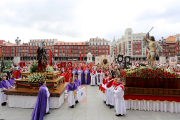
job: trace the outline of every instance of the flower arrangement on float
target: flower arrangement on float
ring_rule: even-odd
[[[32,73],[34,74],[29,74],[31,75],[27,76],[28,80],[28,82],[32,83],[35,82],[41,82],[42,80],[46,80],[46,76],[45,78],[44,74],[38,73]]]
[[[160,68],[154,67],[150,69],[151,68],[145,67],[138,67],[140,68],[128,69],[127,69],[120,71],[120,75],[121,74],[126,77],[134,77],[149,78],[179,78],[179,75],[177,73],[173,72],[168,72],[165,70]]]
[[[30,63],[27,69],[29,73],[30,72],[31,73],[36,72],[37,69],[38,71],[38,65],[37,61],[34,61]]]
[[[49,65],[47,65],[46,69],[46,73],[53,73],[54,71],[53,67]]]
[[[144,66],[142,67],[132,69],[128,69],[120,71],[120,74],[123,75],[126,79],[126,87],[136,87],[158,88],[171,88],[180,89],[180,78],[178,74],[174,72],[168,72],[165,70],[160,68],[154,67],[150,69],[151,68],[145,67]]]

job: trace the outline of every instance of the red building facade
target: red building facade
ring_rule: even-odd
[[[87,54],[89,51],[89,43],[87,42],[58,42],[54,45],[54,48],[53,52],[54,58],[55,60],[64,61],[71,60],[69,61],[75,60],[79,60],[80,58],[80,53],[83,61],[87,60]]]

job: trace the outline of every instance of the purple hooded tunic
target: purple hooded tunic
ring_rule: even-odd
[[[13,86],[14,86],[14,82],[15,78],[14,79],[10,78],[12,79],[9,79],[9,83]]]
[[[2,88],[2,84],[0,80],[0,88]]]
[[[1,82],[2,88],[6,88],[6,89],[11,87],[12,85],[6,80],[2,80]]]
[[[43,120],[43,117],[46,113],[47,99],[47,95],[46,88],[43,86],[42,85],[39,89],[39,90],[37,98],[36,104],[33,111],[31,116],[32,116],[31,120]]]
[[[80,69],[81,73],[81,84],[85,84],[85,77],[83,76],[85,76],[82,69],[81,71]],[[78,71],[79,71],[79,70],[78,69]]]
[[[67,89],[67,92],[76,90],[77,88],[77,87],[74,82],[73,84],[68,83],[67,86],[66,91]]]
[[[89,70],[86,70],[84,72],[84,82],[85,80],[85,72],[87,71],[87,83],[83,83],[86,84],[90,84],[90,75]]]
[[[79,86],[81,86],[80,80],[77,79],[76,81],[74,78],[74,82],[78,89]]]

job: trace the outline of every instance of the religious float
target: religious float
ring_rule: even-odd
[[[141,110],[150,111],[162,111],[166,112],[168,111],[174,113],[180,113],[180,111],[178,107],[180,107],[180,79],[177,73],[171,72],[167,72],[166,70],[154,67],[153,68],[143,67],[133,69],[129,69],[121,71],[121,75],[125,78],[125,93],[124,97],[126,101],[126,105],[127,109]]]
[[[38,93],[39,87],[40,87],[40,83],[42,80],[46,80],[46,86],[48,87],[50,94],[50,108],[59,108],[64,102],[65,96],[64,94],[66,89],[67,83],[64,82],[64,77],[62,76],[60,76],[60,72],[58,71],[54,71],[52,67],[52,66],[47,65],[47,59],[45,50],[42,43],[38,49],[38,60],[37,62],[35,61],[31,63],[28,67],[28,72],[22,72],[21,77],[20,79],[16,79],[15,82],[15,88],[12,88],[5,90],[5,94],[8,95],[9,105],[9,107],[13,107],[30,108],[34,108],[36,101]]]

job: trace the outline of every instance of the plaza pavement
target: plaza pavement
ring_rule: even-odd
[[[129,110],[127,110],[127,116],[117,117],[116,118],[114,109],[109,109],[103,102],[99,94],[98,86],[93,86],[93,87],[88,85],[87,88],[87,98],[86,102],[78,103],[77,106],[76,104],[74,109],[68,107],[68,103],[66,102],[58,109],[50,109],[50,114],[45,116],[43,120],[180,120],[180,114],[173,113],[173,114],[169,112],[155,112]],[[30,120],[33,109],[11,108],[8,108],[8,106],[2,107],[4,106],[0,106],[0,119],[11,120]]]

